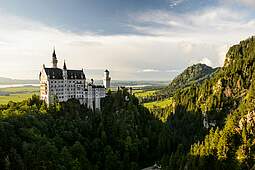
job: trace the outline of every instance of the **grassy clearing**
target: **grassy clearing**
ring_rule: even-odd
[[[0,104],[6,104],[10,101],[17,102],[19,102],[32,97],[33,94],[32,93],[30,94],[12,94],[9,96],[0,96]]]
[[[168,98],[170,99],[166,99],[161,101],[157,101],[146,103],[144,103],[144,106],[149,109],[152,109],[156,107],[161,108],[165,108],[172,105],[172,98]]]
[[[158,90],[152,90],[148,91],[140,90],[135,90],[134,93],[135,96],[139,98],[147,97],[154,96]]]
[[[171,107],[173,102],[172,98],[168,98],[168,99],[157,101],[152,102],[144,103],[144,107],[145,107],[150,110],[153,115],[163,122],[166,122],[169,116],[171,115],[172,111],[172,107]]]
[[[0,89],[0,93],[3,92],[9,95],[4,95],[0,96],[0,104],[6,104],[10,101],[16,102],[20,102],[21,101],[29,98],[34,94],[39,95],[39,87],[29,86],[25,87],[20,87],[2,88]]]

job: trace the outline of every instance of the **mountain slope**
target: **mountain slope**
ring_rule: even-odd
[[[173,79],[166,89],[164,89],[160,92],[168,96],[172,95],[176,90],[186,87],[192,84],[193,83],[198,83],[210,77],[211,74],[215,72],[218,68],[213,68],[204,64],[199,64],[201,63],[190,66],[186,69],[180,74],[175,78]]]
[[[233,112],[244,98],[252,84],[254,78],[255,60],[255,42],[254,38],[250,38],[245,41],[239,42],[241,43],[230,48],[226,56],[224,67],[220,68],[211,78],[206,80],[200,85],[192,85],[189,87],[180,91],[177,91],[174,96],[175,105],[175,109],[177,112],[179,107],[187,111],[192,111],[203,112],[213,119],[217,121],[224,121],[224,118],[229,114]]]
[[[187,155],[183,154],[182,157],[177,158],[179,152],[172,154],[166,166],[169,169],[209,169],[233,169],[251,169],[255,163],[255,132],[254,134],[255,110],[255,37],[252,37],[230,48],[226,56],[224,66],[209,78],[200,84],[194,84],[182,90],[176,92],[173,97],[174,105],[172,106],[176,115],[187,113],[194,113],[203,115],[205,120],[212,126],[210,127],[216,126],[217,128],[211,129],[210,133],[203,140],[192,145],[190,152]]]

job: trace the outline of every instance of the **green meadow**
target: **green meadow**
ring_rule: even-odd
[[[157,101],[152,102],[144,103],[144,106],[149,109],[158,108],[165,108],[172,105],[172,98],[168,98],[168,99]]]
[[[143,104],[144,106],[145,107],[150,110],[153,115],[158,118],[163,122],[166,122],[168,117],[169,117],[172,112],[173,111],[171,106],[172,106],[173,101],[172,98],[170,98],[166,99],[157,101],[149,102]]]
[[[10,101],[17,102],[19,102],[26,99],[30,98],[33,94],[39,95],[39,87],[29,86],[25,86],[27,87],[16,87],[4,88],[0,88],[0,104],[6,104]]]
[[[134,92],[135,96],[139,98],[140,97],[149,97],[155,95],[158,90],[151,90],[147,91],[141,90],[135,90]]]
[[[162,122],[166,122],[167,120],[167,119],[172,112],[172,107],[173,100],[172,98],[168,98],[160,100],[161,99],[157,100],[157,91],[158,93],[159,89],[146,90],[139,89],[135,90],[134,89],[133,93],[140,101],[143,105],[145,107],[149,110],[150,110],[153,115],[161,120]],[[150,100],[145,100],[148,99]]]

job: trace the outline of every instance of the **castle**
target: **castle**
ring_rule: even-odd
[[[89,108],[93,109],[93,110],[101,108],[100,103],[102,98],[106,97],[106,90],[110,88],[110,83],[111,79],[109,76],[109,71],[105,70],[104,74],[103,83],[105,85],[95,85],[92,78],[90,83],[86,82],[86,77],[84,73],[83,69],[77,70],[71,70],[67,68],[65,61],[64,62],[63,69],[57,67],[58,62],[55,50],[55,48],[52,55],[52,68],[46,68],[44,64],[39,76],[40,84],[40,96],[41,100],[44,100],[47,104],[51,104],[56,101],[63,102],[69,99],[78,99],[81,104],[85,104]]]

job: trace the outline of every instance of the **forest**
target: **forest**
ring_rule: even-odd
[[[0,136],[0,165],[1,169],[137,169],[149,165],[161,155],[157,150],[158,141],[158,135],[161,130],[161,125],[160,121],[156,119],[142,106],[138,104],[138,100],[134,97],[130,95],[124,90],[108,95],[103,104],[103,110],[94,112],[86,108],[75,100],[71,100],[65,103],[57,103],[49,107],[39,100],[39,96],[34,96],[30,99],[17,103],[10,102],[6,105],[0,105]]]
[[[255,77],[255,37],[251,37],[237,45],[232,46],[226,55],[224,66],[218,69],[217,72],[210,76],[201,83],[195,83],[185,88],[177,90],[173,96],[173,103],[168,110],[173,110],[173,115],[175,116],[189,113],[197,118],[201,117],[206,122],[208,126],[203,125],[205,132],[203,137],[197,140],[191,145],[186,145],[188,150],[178,150],[169,154],[165,154],[162,159],[162,165],[167,169],[255,169],[255,83],[254,85]],[[168,126],[172,126],[175,123],[170,114]],[[202,132],[197,131],[193,135],[202,134]],[[184,125],[183,129],[187,128]],[[192,135],[187,133],[187,136]]]

